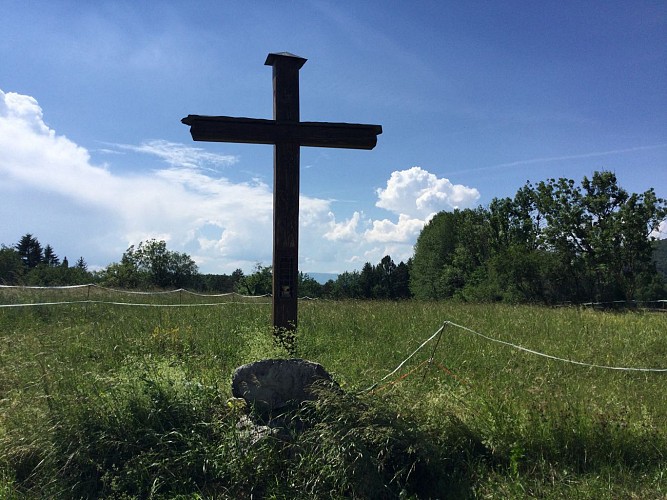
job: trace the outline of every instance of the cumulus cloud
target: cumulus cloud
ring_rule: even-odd
[[[359,239],[359,234],[357,231],[362,213],[355,211],[352,217],[341,222],[336,222],[335,215],[331,211],[328,215],[330,219],[328,226],[329,226],[329,230],[324,235],[325,238],[331,241],[355,241]]]
[[[355,257],[355,261],[367,261],[376,262],[386,255],[391,255],[395,261],[408,259],[412,254],[414,244],[425,224],[439,211],[471,207],[475,205],[480,196],[477,189],[452,183],[449,179],[440,178],[424,169],[416,166],[411,168],[392,172],[384,187],[376,190],[377,197],[376,206],[387,210],[397,216],[397,220],[388,218],[365,221],[364,227],[356,221],[354,225],[336,225],[335,229],[351,238],[351,233],[364,243],[363,251]]]
[[[257,179],[236,183],[221,175],[221,168],[239,161],[235,156],[210,153],[203,148],[161,140],[144,141],[139,144],[106,144],[111,152],[120,152],[110,164],[96,165],[87,150],[46,125],[41,107],[33,97],[0,91],[0,208],[3,220],[0,242],[10,244],[29,231],[65,255],[84,255],[89,264],[102,267],[118,259],[128,246],[152,238],[165,239],[172,250],[188,252],[205,272],[228,273],[239,267],[249,271],[256,262],[271,264],[273,197],[271,186]],[[437,211],[472,205],[480,197],[476,189],[454,184],[418,167],[391,173],[385,188],[377,190],[376,206],[388,210],[392,216],[376,220],[365,217],[362,210],[355,210],[349,218],[336,219],[332,201],[300,195],[300,265],[306,271],[337,272],[359,268],[366,261],[376,263],[385,255],[391,255],[396,262],[410,258],[418,234],[431,215]],[[162,160],[164,167],[150,170],[141,167],[141,154]],[[115,159],[126,162],[120,172],[113,168]]]
[[[21,183],[37,188],[74,196],[79,199],[100,202],[93,194],[101,186],[108,186],[114,182],[106,168],[91,165],[88,152],[63,136],[58,136],[43,121],[41,108],[33,97],[12,93],[5,93],[0,90],[0,152],[0,170],[6,180]]]
[[[410,243],[415,241],[426,221],[423,219],[413,218],[404,214],[400,214],[397,222],[395,223],[387,219],[373,221],[371,229],[367,230],[364,234],[366,240],[370,242],[397,243]]]
[[[395,261],[406,260],[412,255],[414,244],[424,226],[434,214],[440,211],[473,206],[479,198],[479,193],[476,189],[461,185],[454,184],[447,179],[441,178],[419,167],[392,172],[384,187],[376,190],[377,197],[376,206],[388,210],[394,216],[380,219],[365,219],[360,211],[355,211],[350,218],[338,221],[332,211],[329,215],[328,227],[323,236],[345,250],[345,262],[357,267],[367,261],[375,263],[386,255],[391,255]]]
[[[111,257],[110,253],[152,237],[165,239],[181,250],[185,248],[207,260],[206,250],[213,249],[220,261],[231,260],[242,262],[262,247],[270,248],[272,194],[269,186],[260,182],[234,183],[223,177],[214,177],[205,174],[204,165],[227,165],[236,161],[235,157],[210,154],[201,149],[164,141],[150,141],[135,147],[126,145],[119,148],[149,154],[164,160],[168,168],[146,173],[123,175],[115,174],[110,167],[94,165],[87,150],[48,127],[44,121],[42,110],[34,98],[14,93],[0,92],[0,173],[5,181],[2,186],[14,189],[0,202],[5,218],[15,214],[17,234],[6,236],[16,238],[28,230],[38,234],[36,226],[43,225],[41,231],[49,233],[70,233],[70,237],[82,240],[79,247],[98,254],[103,246],[109,253],[101,258],[117,260],[121,255]],[[81,221],[78,227],[69,227],[66,220],[47,220],[57,213],[70,213]],[[40,206],[39,197],[48,197],[53,207],[52,213],[32,213]],[[21,197],[36,200],[32,203],[16,204]],[[98,248],[91,247],[91,241],[100,241]],[[60,211],[58,204],[69,206]],[[52,242],[56,235],[48,237]],[[86,220],[85,213],[92,216]]]
[[[449,179],[441,178],[419,167],[416,166],[406,170],[394,171],[387,182],[386,188],[377,190],[378,199],[376,206],[390,211],[396,214],[402,214],[417,218],[426,218],[439,211],[460,208],[468,208],[474,205],[481,196],[477,189],[461,185],[454,185]]]

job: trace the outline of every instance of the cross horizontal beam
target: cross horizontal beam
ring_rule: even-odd
[[[190,125],[190,131],[194,141],[204,141],[264,144],[294,143],[301,146],[318,147],[362,149],[371,150],[377,145],[377,135],[382,134],[382,126],[376,125],[318,122],[280,122],[275,120],[220,116],[189,115],[181,120],[183,124]]]

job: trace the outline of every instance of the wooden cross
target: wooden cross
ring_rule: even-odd
[[[300,146],[365,149],[373,149],[382,130],[381,125],[371,125],[318,122],[301,122],[299,115],[299,70],[305,64],[306,59],[285,52],[268,54],[265,64],[273,67],[273,120],[217,116],[190,115],[182,119],[182,123],[189,125],[193,141],[205,141],[265,144],[274,144],[273,287],[273,326],[277,329],[294,330],[297,324],[298,233]]]

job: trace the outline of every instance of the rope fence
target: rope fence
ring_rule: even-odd
[[[267,305],[271,302],[260,302],[256,300],[270,298],[271,294],[255,295],[245,295],[234,292],[215,294],[200,293],[181,288],[172,290],[144,291],[117,289],[91,283],[80,285],[54,286],[28,286],[0,285],[0,290],[55,291],[61,291],[65,292],[80,289],[87,289],[87,298],[83,300],[69,300],[0,304],[0,308],[6,308],[48,306],[80,304],[102,304],[122,306],[153,307],[188,307],[211,306],[234,304],[253,305]],[[91,289],[99,290],[104,292],[140,296],[166,296],[176,294],[182,299],[183,294],[211,299],[224,298],[250,300],[253,302],[243,302],[235,301],[199,303],[160,304],[140,302],[125,302],[102,300],[93,300],[89,298]]]
[[[442,325],[437,331],[428,338],[393,370],[364,391],[372,391],[380,384],[395,374],[413,357],[430,342],[437,338],[437,340],[430,357],[427,361],[429,365],[433,363],[433,359],[443,333],[448,326],[469,333],[485,340],[533,355],[560,362],[590,368],[619,371],[663,373],[667,372],[667,368],[625,367],[595,364],[563,358],[534,350],[506,341],[494,338],[467,327],[447,320]],[[161,295],[179,293],[184,293],[199,297],[236,297],[244,299],[258,299],[270,297],[270,294],[258,296],[242,295],[235,292],[219,294],[203,294],[180,288],[175,290],[163,291],[144,291],[122,290],[105,287],[92,284],[45,287],[41,286],[22,286],[0,285],[0,289],[57,290],[63,290],[83,288],[94,288],[110,292],[125,294],[146,295]],[[246,305],[270,305],[270,302],[228,302],[177,304],[158,304],[108,301],[87,299],[86,300],[32,303],[0,304],[0,308],[11,308],[83,304],[100,304],[120,306],[161,308],[162,307],[207,307],[233,304]],[[592,307],[606,303],[588,303],[581,306]],[[667,300],[653,301],[653,303],[667,304]],[[314,300],[309,297],[305,297],[300,300]],[[621,301],[608,304],[621,304]],[[417,370],[413,369],[409,374]],[[401,380],[408,376],[404,375]]]
[[[663,299],[659,300],[645,301],[623,300],[602,302],[566,303],[558,304],[554,307],[578,307],[604,311],[613,310],[623,311],[624,310],[637,310],[653,312],[667,312],[667,299]]]
[[[39,290],[69,290],[85,288],[94,288],[110,292],[124,294],[143,295],[147,296],[154,295],[185,294],[198,297],[206,297],[210,298],[219,297],[235,297],[249,299],[268,298],[272,296],[271,294],[255,295],[245,295],[234,292],[228,292],[216,294],[201,293],[182,288],[171,290],[142,291],[136,290],[118,289],[104,286],[92,283],[77,285],[41,286],[17,285],[6,285],[0,284],[0,289]],[[568,303],[558,304],[554,307],[580,307],[605,310],[610,309],[641,309],[645,310],[667,312],[667,298],[662,300],[644,301],[623,300],[602,302]],[[327,300],[307,296],[303,296],[298,299],[306,301]]]
[[[143,291],[132,290],[107,287],[92,283],[87,284],[58,286],[36,286],[14,285],[0,285],[0,289],[46,290],[62,290],[86,288],[93,288],[116,293],[142,295],[163,295],[179,293],[184,293],[195,296],[206,297],[216,297],[237,296],[245,298],[255,298],[270,297],[272,294],[256,295],[243,295],[236,292],[229,292],[218,294],[207,294],[195,292],[182,288],[171,290]]]
[[[433,364],[434,357],[442,335],[446,327],[451,327],[456,328],[479,337],[490,342],[497,343],[526,353],[560,362],[591,368],[608,370],[634,372],[667,373],[667,368],[624,367],[594,364],[559,357],[544,353],[524,347],[520,345],[498,339],[485,335],[470,328],[446,320],[441,327],[432,335],[428,338],[393,370],[389,373],[366,389],[360,392],[371,392],[377,390],[378,386],[395,374],[413,357],[430,342],[437,338],[436,344],[429,358],[405,374],[381,387],[381,389],[399,382],[416,373],[418,369],[424,366]],[[436,363],[442,370],[456,378],[462,380],[447,368],[438,363]]]
[[[82,300],[80,301],[46,302],[36,303],[2,304],[0,304],[0,308],[14,308],[23,307],[46,306],[50,306],[80,304],[100,304],[120,306],[164,308],[200,307],[213,306],[241,305],[256,306],[272,305],[268,302],[261,303],[259,302],[227,302],[205,303],[175,304],[159,304],[143,303],[117,302],[93,300]]]
[[[88,288],[88,296],[90,296],[90,290],[94,288],[106,292],[139,296],[165,296],[171,294],[188,295],[196,297],[213,298],[229,298],[253,300],[271,298],[273,294],[251,295],[246,295],[235,292],[230,292],[215,294],[201,293],[182,288],[172,290],[142,291],[112,288],[90,283],[91,284],[56,286],[0,285],[0,290],[7,290],[11,289],[20,290],[45,291],[64,291]],[[68,301],[10,304],[0,304],[0,308],[9,307],[47,306],[65,304],[82,304],[91,303],[117,305],[157,307],[184,307],[203,306],[224,305],[230,302],[214,303],[174,304],[156,304],[85,300],[79,301]],[[307,296],[297,298],[301,301],[313,301],[326,300]],[[257,305],[269,304],[269,302],[262,302]]]
[[[558,361],[577,365],[592,368],[611,370],[624,371],[649,372],[667,372],[667,368],[646,368],[624,367],[601,365],[567,359],[543,353],[523,347],[519,345],[490,337],[480,333],[461,325],[456,324],[447,320],[445,323],[480,337],[486,340],[497,343],[531,354]]]

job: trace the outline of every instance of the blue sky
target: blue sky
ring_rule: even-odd
[[[287,51],[309,59],[300,72],[301,120],[381,124],[384,130],[374,151],[301,148],[300,270],[333,273],[357,269],[388,254],[397,262],[409,258],[420,229],[437,211],[486,205],[495,197],[512,196],[525,182],[564,177],[580,180],[600,169],[614,170],[622,186],[635,193],[652,188],[667,199],[667,4],[663,1],[486,1],[307,1],[93,2],[0,0],[0,242],[10,246],[28,231],[72,261],[82,255],[93,269],[116,262],[128,246],[150,238],[166,239],[169,249],[191,254],[203,272],[230,273],[237,267],[249,272],[255,263],[271,264],[272,146],[193,142],[181,118],[189,114],[272,118],[271,68],[263,65],[268,53]]]

